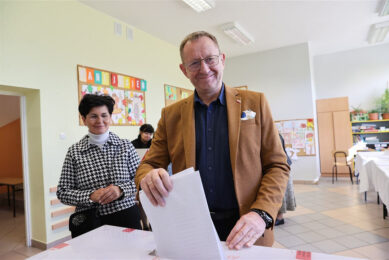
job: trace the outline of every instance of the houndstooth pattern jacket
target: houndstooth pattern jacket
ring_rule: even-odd
[[[57,196],[62,203],[76,206],[76,212],[98,207],[99,214],[104,215],[111,214],[133,206],[135,203],[136,187],[134,183],[135,172],[140,162],[138,155],[130,141],[125,139],[121,139],[115,134],[110,131],[108,141],[100,148],[96,145],[89,143],[89,138],[87,135],[77,143],[70,147],[65,158],[57,191]],[[112,202],[105,205],[100,205],[90,200],[90,194],[99,188],[106,187],[111,184],[116,185],[122,189],[123,193],[122,197]]]

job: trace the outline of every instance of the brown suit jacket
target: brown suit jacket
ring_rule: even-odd
[[[246,214],[253,208],[264,210],[275,220],[284,195],[289,175],[289,169],[277,130],[274,124],[268,104],[263,94],[245,90],[241,90],[225,87],[225,91],[227,107],[230,156],[236,195],[239,206],[240,215]],[[190,167],[196,168],[195,159],[196,152],[195,143],[194,94],[189,97],[162,109],[162,114],[149,151],[137,170],[135,180],[138,190],[141,179],[151,170],[155,168],[166,168],[171,161],[173,174]],[[259,245],[272,246],[274,240],[273,231],[270,229],[265,231],[265,236],[260,238],[255,244]],[[244,110],[250,110],[256,113],[255,118],[243,121],[240,116]]]

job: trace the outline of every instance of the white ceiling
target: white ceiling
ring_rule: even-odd
[[[377,12],[382,0],[334,0],[330,1],[314,0],[304,0],[300,1],[284,0],[215,0],[216,4],[215,8],[202,13],[197,13],[188,6],[181,0],[79,0],[89,6],[172,44],[178,46],[183,38],[189,33],[199,30],[205,30],[215,35],[219,41],[221,49],[230,57],[292,45],[305,42],[310,42],[312,54],[317,55],[369,46],[366,40],[370,26],[375,23],[389,20],[389,16],[379,17]],[[249,46],[241,46],[226,36],[220,29],[221,24],[236,21],[255,38],[255,43]],[[389,43],[389,36],[384,43]]]

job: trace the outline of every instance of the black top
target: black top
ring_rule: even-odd
[[[224,83],[217,99],[207,106],[201,101],[196,91],[194,96],[196,147],[196,169],[199,170],[207,201],[210,211],[214,212],[236,210],[238,213],[238,204],[235,191],[230,156],[227,110],[227,105],[225,95]]]
[[[141,137],[142,136],[138,135],[138,138],[133,140],[132,142],[131,142],[136,149],[146,148],[150,148],[152,140],[150,140],[145,144],[141,141]]]

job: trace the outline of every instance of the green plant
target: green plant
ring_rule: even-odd
[[[352,107],[354,106],[351,107],[352,109],[351,113],[354,114],[356,114],[363,113],[363,109],[360,108],[360,105],[356,106],[358,107]]]
[[[369,112],[369,114],[374,113],[379,113],[379,110],[377,109],[371,109],[373,110],[369,110],[368,114]]]
[[[377,113],[382,113],[382,101],[381,97],[380,97],[376,99],[374,103],[375,105],[375,109],[379,112]]]
[[[381,97],[381,112],[384,113],[389,113],[389,88],[386,88],[382,96]]]

